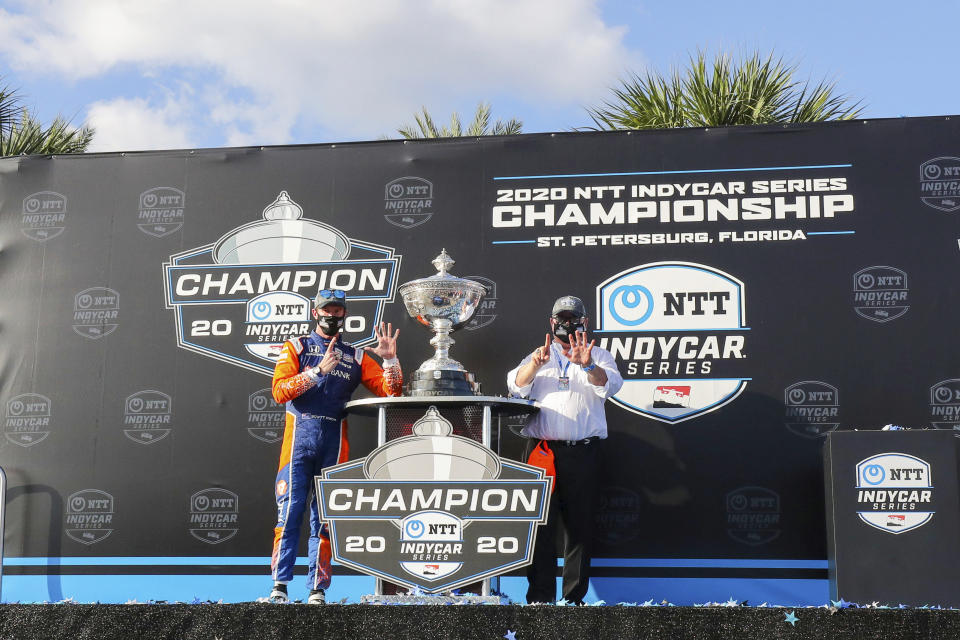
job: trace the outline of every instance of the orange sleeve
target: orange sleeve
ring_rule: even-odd
[[[384,397],[389,396],[401,396],[403,381],[401,368],[399,363],[384,369],[370,357],[365,354],[361,361],[361,380],[365,387],[378,396]]]
[[[272,393],[274,400],[278,403],[284,403],[299,396],[317,384],[316,379],[308,374],[300,371],[299,357],[296,348],[290,340],[284,344],[275,368],[272,383]]]

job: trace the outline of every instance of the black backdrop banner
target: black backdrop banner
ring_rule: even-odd
[[[309,328],[308,301],[321,286],[348,289],[351,317],[344,339],[367,344],[381,319],[401,326],[399,358],[409,372],[430,355],[429,334],[406,316],[397,284],[434,273],[430,262],[444,247],[457,262],[453,273],[487,284],[490,294],[470,326],[456,335],[455,356],[476,374],[487,394],[506,393],[505,373],[543,340],[552,300],[566,293],[586,300],[598,342],[614,353],[627,383],[607,407],[610,432],[598,505],[597,556],[612,558],[824,559],[826,554],[821,453],[825,434],[836,429],[876,429],[890,422],[916,428],[956,429],[960,424],[960,366],[953,343],[960,306],[953,281],[960,255],[960,124],[952,118],[911,118],[811,125],[637,132],[544,134],[504,137],[1,159],[0,164],[0,359],[1,463],[9,477],[7,556],[266,557],[275,513],[272,491],[284,417],[267,390],[279,342]],[[375,444],[373,422],[351,419],[351,451],[364,456]],[[500,452],[516,458],[523,442],[504,426]]]

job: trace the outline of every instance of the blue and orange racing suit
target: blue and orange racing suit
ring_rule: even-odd
[[[310,501],[310,523],[308,584],[311,589],[328,588],[331,578],[331,548],[326,526],[321,524],[316,500],[311,500],[315,476],[320,475],[321,469],[348,460],[347,428],[344,405],[361,382],[377,396],[401,395],[403,374],[397,361],[387,361],[385,370],[359,348],[338,340],[334,347],[342,355],[337,367],[328,374],[315,374],[308,370],[319,365],[330,341],[314,332],[307,336],[293,338],[284,344],[273,375],[272,394],[277,403],[286,402],[286,422],[275,489],[278,512],[271,563],[273,580],[285,584],[292,580],[304,509]]]

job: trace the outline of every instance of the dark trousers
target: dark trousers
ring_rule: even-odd
[[[562,526],[564,533],[564,565],[562,573],[562,596],[567,602],[578,603],[583,601],[589,586],[591,550],[599,457],[600,440],[589,444],[567,445],[554,441],[547,441],[554,454],[556,473],[555,490],[552,495],[547,524],[538,530],[533,555],[533,563],[527,568],[528,586],[526,597],[528,603],[537,602],[556,602],[556,544],[558,529]],[[527,442],[524,460],[528,459],[538,440],[531,439]]]

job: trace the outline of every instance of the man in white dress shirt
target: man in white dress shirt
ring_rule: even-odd
[[[623,381],[612,354],[588,341],[586,331],[589,321],[583,301],[573,296],[563,296],[554,303],[550,319],[551,335],[547,333],[543,346],[537,348],[506,376],[511,394],[539,401],[542,407],[522,431],[528,438],[524,459],[538,466],[545,466],[539,458],[548,458],[552,453],[555,485],[547,524],[538,532],[532,565],[528,568],[527,603],[556,601],[556,539],[558,519],[562,520],[565,536],[562,596],[568,602],[582,605],[589,583],[596,483],[600,462],[598,441],[608,438],[604,402],[621,388]]]

